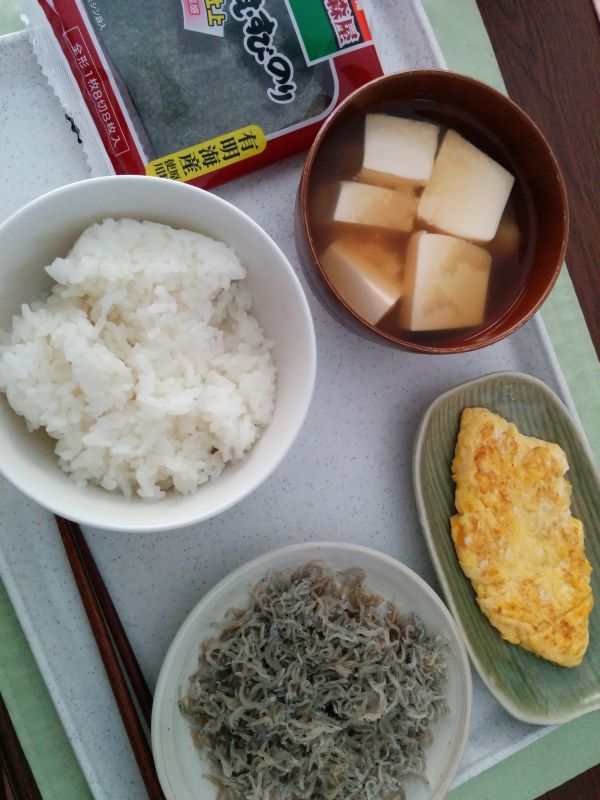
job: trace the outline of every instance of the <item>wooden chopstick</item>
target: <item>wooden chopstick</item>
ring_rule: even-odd
[[[87,615],[118,707],[135,757],[150,800],[164,800],[164,796],[157,777],[150,747],[143,724],[129,690],[125,662],[121,663],[112,631],[102,612],[95,588],[80,550],[80,544],[84,537],[78,525],[57,516],[56,520],[66,553]],[[114,617],[119,617],[113,606]],[[93,560],[89,551],[89,560]],[[127,639],[123,630],[122,636]]]
[[[12,794],[15,800],[43,800],[26,757],[23,751],[3,699],[0,694],[0,762]],[[0,782],[4,784],[4,777],[0,771]],[[4,785],[0,791],[5,797]]]
[[[91,583],[102,613],[105,619],[130,684],[145,722],[150,728],[152,708],[152,695],[138,662],[110,595],[83,534],[79,526],[67,520],[62,520],[70,528],[71,534]]]

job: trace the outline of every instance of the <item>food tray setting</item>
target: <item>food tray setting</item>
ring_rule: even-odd
[[[538,377],[574,411],[543,325],[538,316],[508,338],[483,350],[453,355],[425,355],[391,350],[349,333],[324,310],[300,274],[293,234],[294,201],[304,157],[297,156],[219,189],[216,194],[233,203],[263,227],[277,243],[300,276],[314,321],[318,359],[315,393],[306,421],[293,447],[275,472],[250,497],[210,520],[170,532],[136,533],[85,528],[85,534],[149,683],[154,688],[167,649],[186,616],[215,584],[235,569],[277,547],[318,541],[347,542],[379,550],[412,569],[443,597],[420,525],[412,484],[414,435],[426,410],[439,395],[458,384],[496,371],[517,371]],[[96,800],[141,800],[145,794],[57,533],[54,518],[3,480],[0,484],[0,573]],[[550,731],[551,727],[526,724],[509,715],[474,673],[470,735],[454,784],[460,784]],[[385,71],[445,66],[419,3],[404,4],[402,10],[387,0],[371,11],[371,27]],[[84,168],[74,155],[65,165],[63,183],[79,179]],[[32,59],[24,39],[23,60]]]

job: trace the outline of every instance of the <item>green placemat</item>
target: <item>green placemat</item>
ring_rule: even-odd
[[[0,689],[43,796],[45,800],[91,800],[91,795],[4,590],[0,585]],[[600,713],[593,713],[562,727],[449,793],[449,800],[530,800],[600,761]],[[544,319],[591,445],[597,456],[600,452],[600,420],[597,415],[600,384],[600,365],[597,360],[567,272],[563,271],[555,289],[544,307]],[[493,52],[474,0],[422,0],[449,67],[487,82],[500,89],[504,87]]]
[[[449,793],[449,800],[531,800],[600,762],[600,712],[595,712],[563,726]],[[598,461],[600,452],[600,421],[598,414],[600,391],[600,364],[597,359],[567,270],[563,269],[554,289],[544,306],[543,318],[591,446]],[[490,84],[501,91],[506,91],[489,39],[474,0],[422,0],[424,6],[445,58],[449,69],[466,74]]]
[[[47,689],[35,662],[5,590],[0,582],[0,690],[24,751],[44,800],[92,800],[92,796],[55,710]]]
[[[567,381],[588,439],[597,460],[600,460],[600,421],[598,417],[600,390],[600,363],[596,356],[580,306],[567,270],[563,269],[553,291],[545,304],[542,316],[549,333],[563,373]],[[480,79],[506,94],[506,88],[484,25],[474,0],[421,0],[450,69]]]
[[[10,0],[0,0],[0,35],[14,32],[23,28],[23,24],[16,9]]]

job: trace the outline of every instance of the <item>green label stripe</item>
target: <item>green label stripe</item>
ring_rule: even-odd
[[[288,0],[289,7],[301,36],[309,62],[318,60],[336,53],[340,49],[333,31],[330,20],[322,0]]]

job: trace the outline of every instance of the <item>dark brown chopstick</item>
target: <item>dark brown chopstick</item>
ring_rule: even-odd
[[[91,583],[106,622],[140,709],[146,723],[150,728],[152,707],[152,695],[143,674],[110,595],[90,550],[84,535],[78,525],[67,520],[63,520],[70,528],[73,539]]]
[[[117,648],[115,635],[109,622],[104,616],[96,590],[81,550],[86,549],[90,564],[93,559],[86,544],[82,549],[83,534],[77,524],[57,516],[56,520],[69,562],[116,701],[135,757],[150,800],[165,800],[157,777],[150,747],[144,727],[129,689],[127,674],[128,667],[125,662],[134,656],[120,621],[115,630],[120,629],[127,645],[121,657]],[[112,610],[111,614],[118,620],[118,615],[111,602]],[[129,679],[133,690],[133,679]],[[108,594],[104,585],[104,593]],[[95,573],[100,577],[96,568]]]
[[[8,797],[3,780],[5,775],[12,795],[16,800],[43,800],[26,757],[22,749],[15,730],[3,700],[0,695],[0,761],[2,768],[0,772],[0,797]]]

